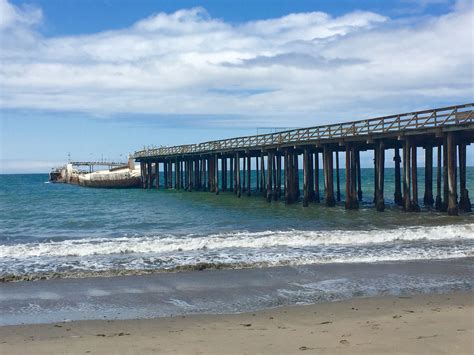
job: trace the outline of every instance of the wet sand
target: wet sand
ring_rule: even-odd
[[[280,354],[332,353],[446,353],[466,354],[474,352],[474,292],[455,292],[439,295],[435,294],[399,297],[384,297],[362,298],[303,306],[291,306],[250,313],[227,315],[197,315],[135,320],[105,320],[64,322],[49,324],[6,326],[0,327],[0,354],[104,354],[108,353],[125,354],[167,353],[192,354],[250,354],[257,353]]]

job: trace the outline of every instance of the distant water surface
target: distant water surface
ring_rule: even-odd
[[[364,200],[359,211],[345,211],[343,202],[334,208],[328,208],[322,203],[303,208],[301,203],[287,206],[282,202],[267,203],[262,196],[253,192],[251,198],[243,195],[240,199],[230,192],[222,192],[218,195],[207,192],[194,192],[132,189],[122,190],[85,188],[71,185],[47,183],[48,175],[0,175],[0,276],[13,275],[33,275],[79,276],[94,273],[137,273],[183,268],[208,267],[210,263],[216,267],[247,267],[362,262],[450,259],[473,256],[474,247],[474,214],[464,214],[455,218],[433,211],[418,213],[405,213],[393,204],[393,169],[386,169],[385,194],[388,206],[384,213],[377,213],[372,205],[373,191],[373,169],[362,169]],[[474,195],[474,167],[468,169],[468,187]],[[419,197],[422,205],[424,179],[423,169],[419,169]],[[341,184],[343,199],[344,175],[342,171]]]

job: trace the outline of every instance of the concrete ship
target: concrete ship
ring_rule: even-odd
[[[141,175],[139,166],[135,168],[135,163],[133,159],[129,159],[128,164],[111,167],[109,169],[105,170],[92,171],[92,165],[89,165],[91,169],[89,172],[79,170],[76,165],[82,165],[93,164],[89,163],[79,164],[69,163],[59,168],[53,169],[49,174],[49,181],[56,183],[65,183],[88,187],[107,188],[132,188],[141,186]]]

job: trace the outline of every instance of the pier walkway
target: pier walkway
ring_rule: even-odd
[[[258,191],[270,202],[282,198],[289,204],[302,200],[303,206],[323,200],[327,206],[333,206],[341,199],[339,172],[339,153],[345,153],[345,170],[347,174],[345,185],[346,209],[357,209],[362,198],[360,167],[360,151],[374,151],[374,202],[377,210],[384,211],[385,153],[393,149],[395,174],[395,190],[394,201],[406,211],[419,211],[417,168],[417,147],[425,148],[425,184],[423,204],[456,216],[460,211],[471,212],[471,205],[466,184],[466,146],[474,142],[474,103],[387,116],[364,120],[283,131],[274,133],[232,138],[201,143],[148,149],[137,151],[132,156],[141,166],[143,188],[170,188],[191,190],[204,190],[216,193],[230,189],[239,197],[243,194],[249,195]],[[433,192],[433,149],[437,150],[435,198]],[[319,178],[324,179],[324,194],[319,189]],[[299,178],[299,163],[302,162],[303,180]],[[255,168],[256,180],[251,179],[252,164]],[[320,160],[322,164],[323,173],[320,177]]]

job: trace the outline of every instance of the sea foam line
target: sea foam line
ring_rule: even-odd
[[[279,231],[248,232],[244,231],[214,234],[204,236],[194,235],[174,236],[170,235],[158,236],[136,236],[112,238],[87,238],[70,240],[20,244],[0,246],[0,258],[14,258],[19,259],[31,257],[52,256],[74,256],[105,255],[123,253],[165,253],[183,251],[206,250],[214,250],[234,248],[253,248],[258,249],[276,247],[307,247],[337,245],[359,245],[417,241],[422,240],[432,241],[441,240],[463,240],[474,239],[474,224],[427,227],[418,227],[391,229],[377,229],[366,231],[345,231],[341,230],[331,231],[303,231],[299,230]]]

